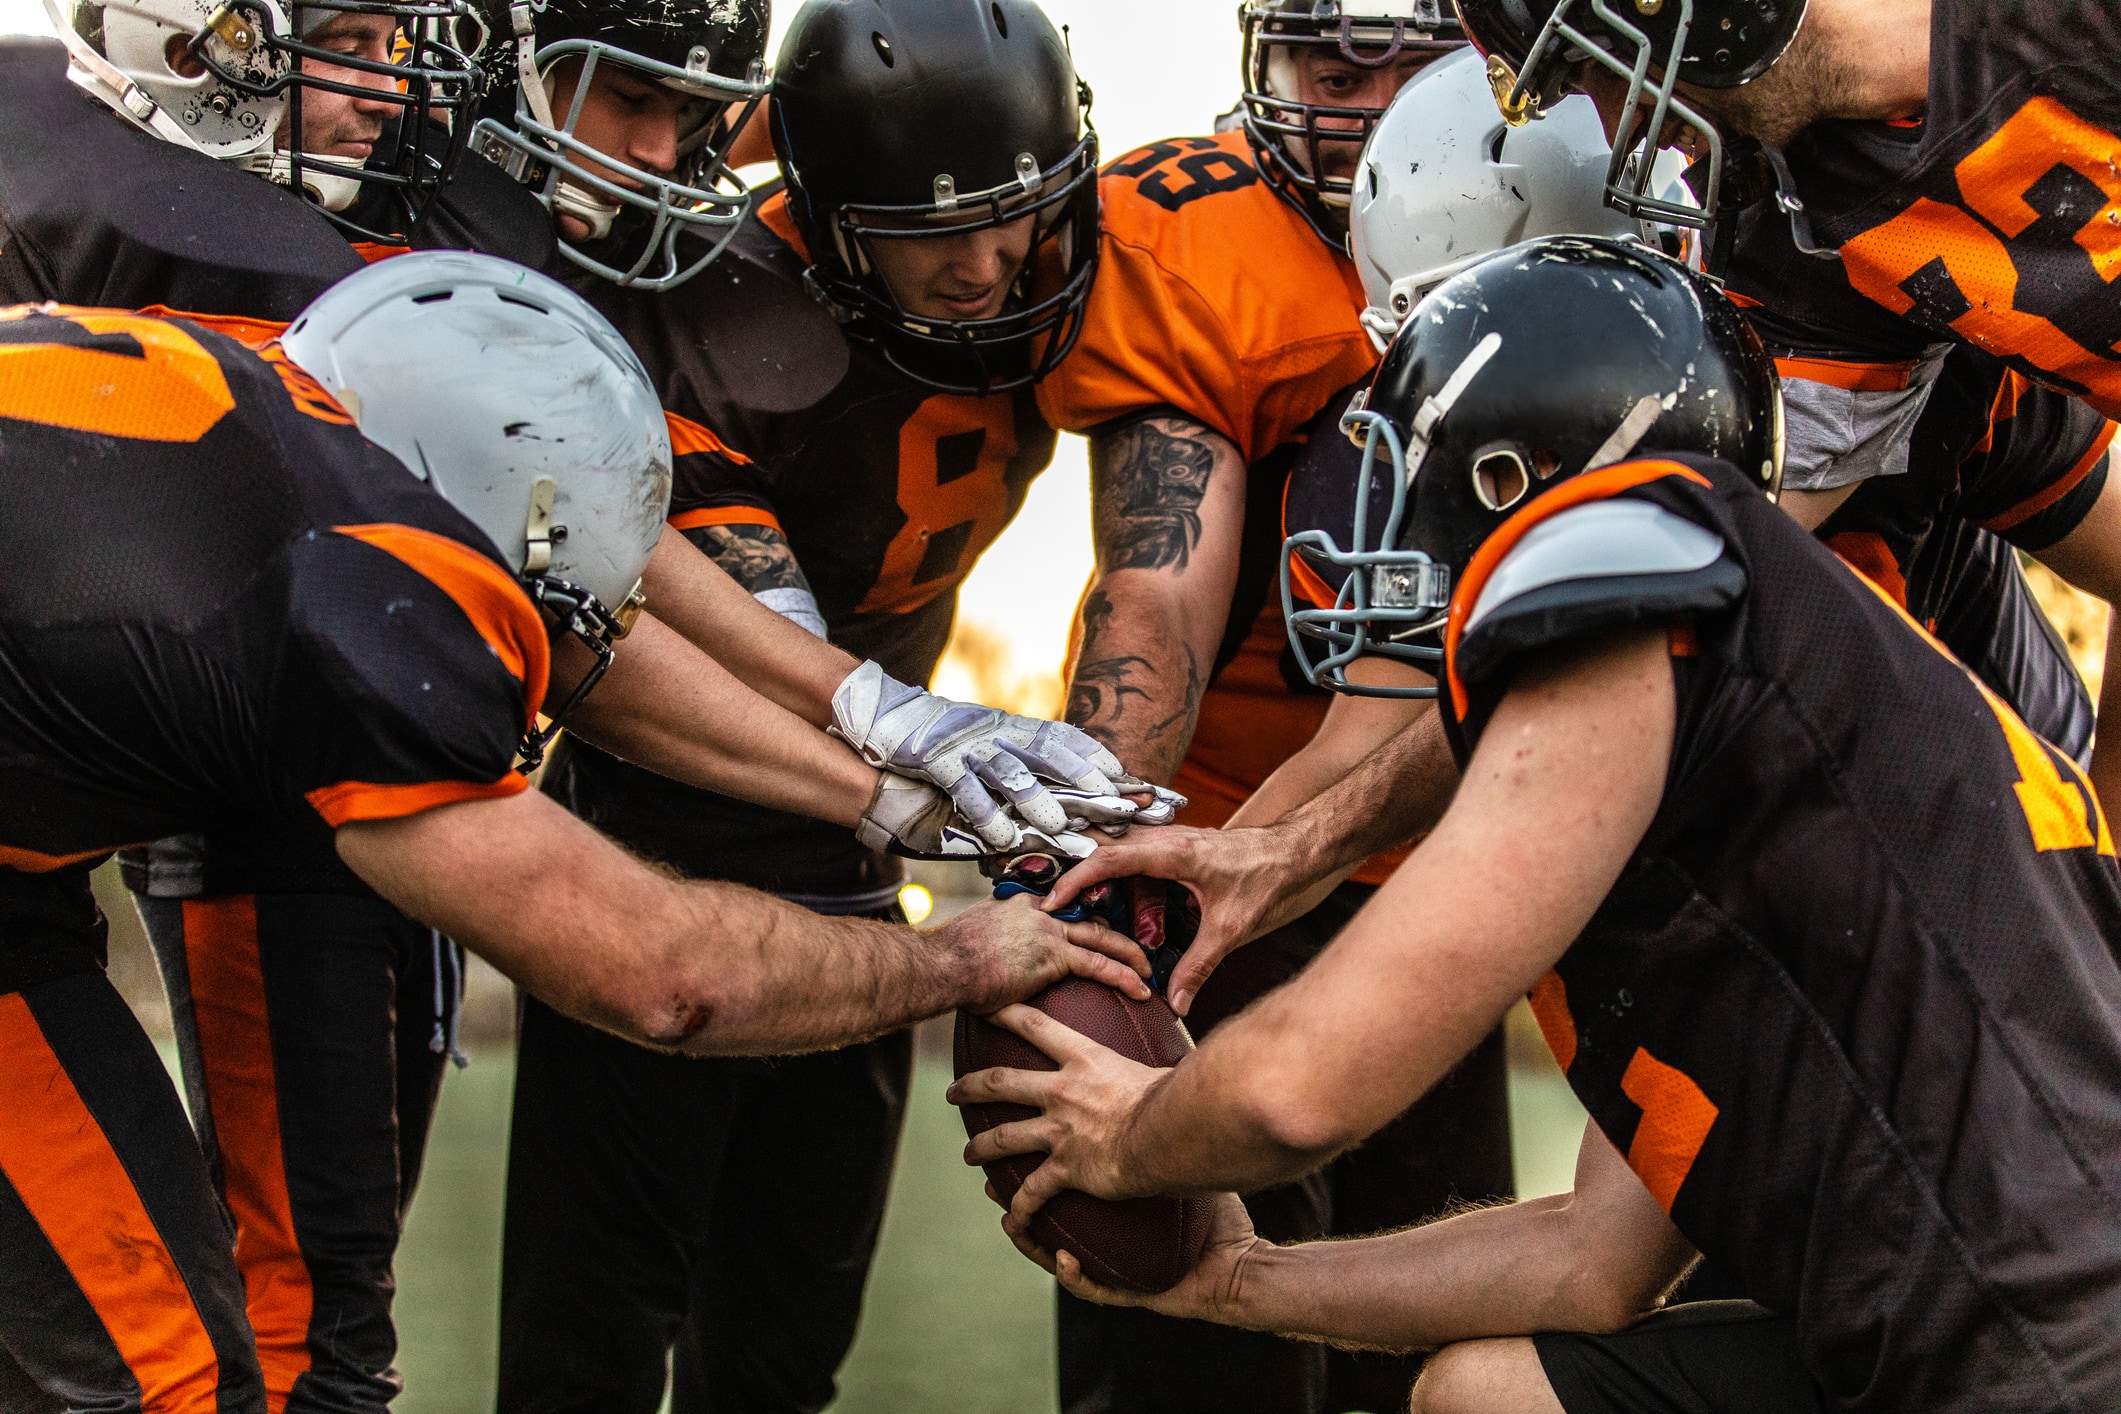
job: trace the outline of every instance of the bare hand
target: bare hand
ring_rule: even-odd
[[[1228,954],[1282,920],[1273,916],[1278,906],[1313,882],[1299,875],[1274,829],[1210,829],[1170,826],[1107,843],[1062,876],[1041,906],[1050,911],[1067,906],[1083,891],[1105,881],[1139,875],[1182,882],[1201,907],[1201,919],[1196,936],[1170,979],[1169,998],[1173,1009],[1184,1016],[1200,987]]]
[[[990,1017],[1060,1063],[1057,1071],[1024,1071],[997,1067],[960,1078],[945,1095],[952,1104],[1011,1102],[1040,1110],[1034,1118],[999,1125],[974,1137],[965,1148],[965,1163],[977,1166],[1016,1154],[1041,1153],[1047,1155],[1019,1189],[1010,1208],[1013,1219],[1025,1224],[1046,1201],[1066,1188],[1103,1198],[1140,1197],[1119,1168],[1118,1141],[1147,1092],[1171,1072],[1131,1061],[1035,1009],[1019,1005],[1005,1008]]]
[[[1022,1254],[1052,1274],[1071,1295],[1100,1304],[1146,1308],[1170,1316],[1237,1325],[1249,1261],[1261,1244],[1246,1209],[1236,1194],[1217,1194],[1208,1239],[1199,1264],[1167,1292],[1147,1294],[1103,1286],[1086,1277],[1074,1253],[1052,1253],[1039,1246],[1012,1213],[1002,1218],[1003,1230]]]
[[[1151,993],[1145,979],[1152,975],[1146,956],[1136,943],[1094,921],[1061,923],[1032,908],[1028,896],[973,904],[936,933],[967,957],[972,979],[965,1008],[984,1013],[1024,999],[1069,975],[1081,976],[1111,987],[1136,1000],[1146,1000]]]

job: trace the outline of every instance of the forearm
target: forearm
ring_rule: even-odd
[[[1221,618],[1199,613],[1165,575],[1120,570],[1100,576],[1085,601],[1085,627],[1068,686],[1068,720],[1101,741],[1140,778],[1169,785],[1185,755],[1197,720],[1206,674],[1221,634]]]
[[[843,744],[750,689],[722,665],[682,640],[653,616],[644,614],[617,651],[613,666],[566,725],[570,731],[638,765],[685,783],[770,807],[850,826],[860,819],[876,786],[877,773]],[[586,660],[586,652],[565,644],[555,661],[555,680],[571,680]]]
[[[829,725],[831,694],[858,663],[853,657],[761,603],[748,588],[678,532],[666,527],[644,575],[643,588],[654,615],[764,697],[815,726]]]
[[[703,1054],[779,1054],[841,1046],[892,1030],[981,996],[986,977],[954,933],[925,934],[870,921],[822,916],[736,884],[680,881],[652,872],[543,796],[530,792],[507,800],[445,807],[400,820],[345,827],[339,833],[339,850],[358,874],[406,913],[458,939],[529,991],[561,1011],[642,1043]]]
[[[1232,819],[1225,828],[1262,827],[1269,857],[1276,861],[1279,902],[1258,927],[1262,933],[1305,914],[1371,856],[1406,843],[1433,828],[1449,804],[1459,776],[1437,713],[1426,708],[1390,738],[1354,753],[1328,749],[1313,756],[1309,748],[1290,759]]]

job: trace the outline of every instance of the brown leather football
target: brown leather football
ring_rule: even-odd
[[[1167,1291],[1198,1263],[1207,1240],[1212,1206],[1205,1197],[1154,1197],[1109,1202],[1072,1190],[1055,1195],[1033,1219],[1032,1235],[1046,1250],[1072,1252],[1090,1278],[1106,1286],[1148,1293]],[[1175,1065],[1193,1046],[1183,1023],[1159,995],[1138,1003],[1099,983],[1070,976],[1029,1000],[1028,1004],[1130,1059],[1161,1068]],[[1025,1070],[1057,1070],[1055,1062],[1011,1032],[962,1010],[957,1017],[954,1050],[956,1075],[997,1067]],[[1044,1156],[1031,1153],[984,1165],[986,1175],[1006,1204]],[[1006,1122],[1033,1117],[1038,1111],[1017,1104],[987,1103],[960,1107],[969,1136]]]

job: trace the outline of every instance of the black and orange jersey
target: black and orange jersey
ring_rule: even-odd
[[[1738,470],[1709,460],[1627,462],[1570,479],[1524,507],[1480,548],[1457,587],[1446,631],[1445,723],[1461,761],[1471,754],[1524,653],[1642,618],[1647,595],[1668,619],[1678,719],[1661,806],[1609,897],[1532,997],[1547,1040],[1589,1113],[1690,1241],[1765,1307],[1796,1316],[1805,1363],[1834,1407],[1865,1410],[2116,1409],[2121,1400],[2121,1036],[2121,885],[2108,826],[2086,778],[1869,583],[1769,503]],[[1641,577],[1557,582],[1520,577],[1521,591],[1484,598],[1527,533],[1617,498],[1646,501],[1720,538],[1720,559],[1655,591]]]
[[[55,39],[0,38],[0,304],[48,300],[74,305],[139,309],[155,306],[210,315],[288,322],[331,284],[398,247],[353,246],[319,211],[284,187],[138,130],[68,80],[66,50]],[[485,161],[461,161],[414,239],[422,247],[475,249],[543,269],[554,260],[550,220],[530,193]]]
[[[0,311],[0,559],[0,770],[0,974],[2,993],[54,954],[72,961],[101,938],[82,867],[120,846],[216,828],[272,833],[327,852],[336,826],[521,790],[514,749],[545,691],[549,644],[540,614],[481,533],[388,454],[366,441],[324,390],[272,347],[258,354],[195,323],[45,305]]]
[[[1955,349],[1945,362],[1912,434],[1908,474],[1867,480],[1820,527],[1819,536],[1933,628],[1929,612],[1909,600],[1908,576],[1938,522],[1958,517],[2034,554],[2053,545],[2081,524],[2105,487],[2116,425],[2086,403],[2035,384],[1999,360],[1971,349]]]
[[[940,393],[895,370],[862,341],[851,339],[804,287],[807,258],[780,193],[771,193],[712,265],[676,290],[652,294],[599,285],[584,289],[640,355],[673,418],[674,483],[671,523],[708,554],[720,533],[763,527],[786,539],[834,643],[909,683],[926,683],[949,637],[960,582],[1021,507],[1031,481],[1050,463],[1057,439],[1028,390],[982,398]],[[837,907],[870,907],[889,896],[902,874],[896,862],[861,847],[844,829],[681,786],[571,740],[547,775],[548,787],[579,814],[633,848],[698,876],[728,878]]]
[[[1288,659],[1278,597],[1271,592],[1279,541],[1279,498],[1288,467],[1313,416],[1332,394],[1374,367],[1375,354],[1357,319],[1366,301],[1353,262],[1318,238],[1301,214],[1261,179],[1245,136],[1236,132],[1157,143],[1116,158],[1101,174],[1101,263],[1078,345],[1064,364],[1039,387],[1040,405],[1056,427],[1092,434],[1142,417],[1172,412],[1227,437],[1249,466],[1244,548],[1228,625],[1189,751],[1173,784],[1191,800],[1182,820],[1218,826],[1315,733],[1328,700],[1302,681]]]
[[[1786,154],[1817,243],[1839,250],[1838,261],[1799,253],[1785,217],[1764,202],[1742,220],[1728,276],[1734,291],[1763,304],[1755,319],[1774,352],[1808,364],[1783,371],[1844,388],[1883,388],[1916,368],[1930,345],[1950,340],[1981,348],[2045,385],[2084,397],[2108,416],[2121,416],[2121,308],[2110,295],[2121,254],[2121,82],[2121,17],[2112,6],[2074,0],[1933,0],[1928,102],[1918,122],[1817,122],[1792,142]]]

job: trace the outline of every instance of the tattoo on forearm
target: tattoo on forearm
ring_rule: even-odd
[[[1170,702],[1169,685],[1147,659],[1133,654],[1080,660],[1071,681],[1067,719],[1129,761],[1131,769],[1155,771],[1160,779],[1169,779],[1190,741],[1204,688],[1194,650],[1186,646],[1186,680],[1178,703]],[[1120,729],[1131,711],[1164,712],[1134,733]],[[1129,699],[1138,699],[1140,706],[1131,708]]]
[[[1113,436],[1098,458],[1096,529],[1104,569],[1185,569],[1201,534],[1201,506],[1216,459],[1208,431],[1189,421],[1152,417]]]
[[[755,524],[734,524],[704,527],[694,532],[703,541],[702,548],[734,579],[753,595],[767,590],[791,588],[809,590],[809,586],[788,542],[778,528]]]
[[[1067,712],[1070,723],[1115,722],[1124,717],[1129,697],[1149,700],[1149,693],[1132,682],[1136,677],[1147,675],[1151,665],[1143,657],[1128,655],[1079,662],[1073,678]]]

